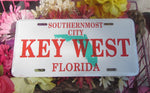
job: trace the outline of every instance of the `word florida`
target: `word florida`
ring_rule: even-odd
[[[81,56],[85,57],[86,55],[90,55],[92,57],[104,57],[102,56],[109,57],[113,57],[117,55],[117,51],[118,52],[120,57],[125,57],[129,56],[128,52],[127,51],[127,46],[130,46],[130,40],[127,38],[121,38],[115,39],[109,38],[105,40],[101,39],[73,39],[69,42],[74,42],[71,44],[73,44],[72,47],[74,47],[75,51],[77,57]],[[68,41],[65,40],[67,39],[22,39],[21,42],[22,48],[20,57],[22,58],[27,57],[48,57],[52,56],[57,57],[62,57],[61,52],[64,52],[67,50],[63,51],[62,45],[63,46],[65,46],[65,43],[68,43]],[[54,55],[51,55],[51,49],[53,49],[55,48],[56,51],[55,51]],[[53,48],[50,48],[53,43]],[[37,46],[36,48],[32,46]],[[88,52],[91,51],[91,53]],[[36,50],[38,51],[35,51]],[[37,53],[34,53],[35,52]]]

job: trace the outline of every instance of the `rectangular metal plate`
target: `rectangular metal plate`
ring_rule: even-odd
[[[138,60],[136,44],[134,24],[131,19],[49,19],[47,20],[21,20],[17,22],[14,51],[12,72],[14,76],[19,77],[63,77],[84,76],[132,76],[137,75],[139,70],[138,65]]]

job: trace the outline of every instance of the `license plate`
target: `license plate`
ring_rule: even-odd
[[[13,63],[12,70],[12,74],[17,77],[63,77],[86,76],[132,76],[137,75],[139,71],[138,62],[135,34],[134,24],[131,19],[50,19],[46,20],[21,20],[17,22],[15,39],[14,50]]]

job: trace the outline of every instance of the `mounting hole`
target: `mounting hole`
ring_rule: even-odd
[[[41,68],[43,69],[34,69],[35,72],[45,72],[45,69]]]
[[[110,25],[111,26],[115,24],[112,23],[105,23],[103,24],[109,26]]]
[[[115,68],[107,68],[107,71],[117,71],[117,69]]]
[[[39,23],[36,25],[41,26],[47,26],[47,23]]]

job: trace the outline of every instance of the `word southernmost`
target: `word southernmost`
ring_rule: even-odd
[[[51,22],[48,24],[48,28],[102,28],[103,22]]]

